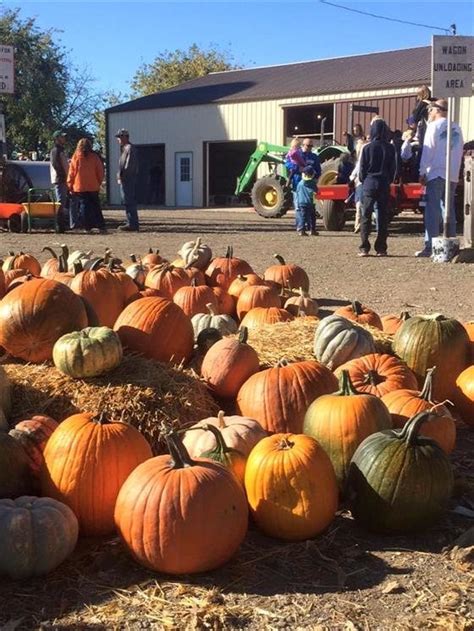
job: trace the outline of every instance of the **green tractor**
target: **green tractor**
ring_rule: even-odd
[[[292,191],[288,181],[288,174],[285,164],[285,157],[289,150],[287,146],[274,145],[266,142],[259,142],[256,149],[252,154],[242,174],[237,179],[237,186],[234,194],[239,197],[250,194],[252,204],[259,215],[266,218],[273,218],[282,217],[293,205]],[[348,153],[347,147],[340,145],[325,145],[315,148],[321,162],[322,174],[318,181],[318,186],[333,184],[337,178],[338,158],[344,153]],[[326,226],[330,229],[342,229],[332,225],[338,218],[330,216],[326,217],[323,209],[323,219]],[[267,163],[269,173],[255,180],[257,169],[262,163]],[[329,210],[332,205],[328,205]]]

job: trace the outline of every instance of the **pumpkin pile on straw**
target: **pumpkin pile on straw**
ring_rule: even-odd
[[[206,417],[216,415],[219,408],[205,386],[192,371],[152,361],[136,355],[126,355],[118,367],[105,375],[85,380],[74,380],[64,375],[51,365],[45,364],[38,365],[13,363],[3,365],[11,382],[13,407],[11,417],[12,421],[29,418],[33,415],[46,414],[59,421],[80,411],[103,412],[106,417],[125,421],[137,427],[147,439],[156,453],[162,450],[160,437],[163,426],[168,427],[173,424],[190,425]]]

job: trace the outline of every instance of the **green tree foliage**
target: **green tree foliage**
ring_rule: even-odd
[[[131,83],[131,87],[134,96],[143,96],[168,89],[186,81],[215,72],[236,69],[240,67],[234,64],[232,55],[227,51],[222,51],[214,48],[208,51],[201,49],[197,44],[193,44],[186,50],[166,51],[157,56],[151,64],[143,64],[137,71]]]

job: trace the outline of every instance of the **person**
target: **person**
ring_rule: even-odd
[[[336,180],[336,184],[345,184],[349,183],[351,174],[354,168],[354,164],[352,154],[348,153],[343,153],[340,157],[338,161],[338,167]]]
[[[303,158],[304,162],[304,166],[311,166],[315,173],[315,179],[318,180],[321,175],[321,165],[320,160],[318,154],[312,151],[314,145],[310,138],[305,138],[302,142],[302,149],[301,154]]]
[[[56,200],[60,205],[58,212],[58,224],[60,232],[64,232],[66,221],[66,214],[68,211],[69,201],[68,197],[67,178],[69,165],[67,155],[65,151],[65,147],[67,135],[63,130],[58,130],[53,133],[53,139],[54,143],[50,153],[50,179],[54,192]]]
[[[360,230],[361,211],[362,203],[362,184],[359,177],[360,165],[360,156],[364,145],[368,142],[364,135],[363,137],[358,140],[355,150],[356,158],[356,163],[350,176],[350,180],[354,185],[354,200],[356,212],[355,214],[354,231],[357,234]]]
[[[104,176],[104,167],[101,159],[93,150],[91,141],[87,138],[81,138],[71,159],[67,181],[69,190],[77,197],[80,212],[86,232],[90,233],[92,229],[97,229],[102,233],[106,233],[105,222],[100,205],[99,192]]]
[[[378,118],[373,120],[370,129],[370,142],[362,148],[359,174],[359,178],[362,183],[362,194],[361,225],[360,229],[361,237],[359,256],[368,256],[371,246],[369,240],[372,216],[375,204],[377,204],[378,215],[377,236],[374,246],[378,256],[387,256],[388,216],[388,205],[390,190],[390,185],[396,177],[396,159],[394,146],[387,141],[387,125],[383,119]]]
[[[365,138],[364,131],[360,123],[353,124],[352,134],[345,132],[343,134],[346,138],[346,142],[348,149],[348,151],[352,154],[356,149],[358,141]]]
[[[402,143],[400,151],[400,180],[404,183],[417,182],[419,179],[418,164],[418,160],[417,158],[419,146],[416,137],[416,132],[413,127],[409,127],[402,133]]]
[[[303,170],[302,177],[297,186],[296,191],[297,202],[296,219],[296,223],[297,233],[301,236],[307,236],[306,227],[309,226],[310,235],[318,235],[316,228],[316,216],[314,196],[317,191],[315,175],[315,171],[312,166],[307,165]]]
[[[127,220],[126,224],[119,226],[119,230],[139,232],[139,222],[136,195],[136,188],[138,169],[138,160],[135,147],[130,143],[129,136],[129,132],[125,129],[120,129],[116,134],[119,143],[120,149],[119,167],[117,175],[117,180],[121,189],[122,202],[125,206]]]
[[[418,257],[429,257],[432,253],[432,239],[439,236],[441,219],[445,219],[446,214],[445,201],[446,177],[447,129],[447,113],[448,107],[446,99],[440,99],[430,104],[428,124],[424,138],[422,154],[420,164],[420,183],[426,187],[426,203],[424,215],[425,234],[424,239],[424,247],[414,254]],[[450,167],[451,206],[449,215],[448,237],[456,237],[456,220],[454,203],[455,199],[455,191],[459,176],[463,154],[463,138],[461,128],[453,121],[451,130]]]

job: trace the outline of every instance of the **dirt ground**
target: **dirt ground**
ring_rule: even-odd
[[[458,424],[458,449],[451,455],[456,474],[456,490],[447,516],[431,530],[410,536],[376,536],[359,529],[347,511],[342,510],[326,533],[313,541],[289,544],[274,541],[260,534],[251,523],[247,538],[235,559],[217,571],[178,580],[152,573],[133,563],[116,538],[105,540],[82,540],[72,558],[48,576],[19,583],[0,579],[0,630],[63,629],[280,629],[326,631],[442,629],[456,631],[474,630],[474,432]],[[123,217],[122,212],[108,211],[106,215],[111,234],[96,236],[36,232],[32,235],[1,234],[0,254],[22,249],[39,255],[42,247],[66,242],[71,249],[92,249],[99,255],[107,246],[124,259],[131,253],[144,253],[151,245],[171,260],[182,242],[201,235],[217,254],[224,254],[227,244],[233,244],[235,255],[249,260],[257,272],[263,272],[276,252],[305,267],[311,279],[312,293],[327,311],[356,297],[382,314],[408,309],[413,313],[439,312],[466,320],[474,318],[474,279],[472,265],[433,264],[430,260],[413,258],[414,251],[420,247],[422,226],[418,216],[404,216],[391,224],[390,258],[357,259],[358,236],[351,233],[352,223],[341,233],[322,233],[317,237],[300,238],[294,232],[292,216],[277,220],[263,220],[252,211],[156,211],[141,212],[143,231],[138,234],[117,233],[112,229]],[[457,539],[464,534],[464,543]]]
[[[356,257],[360,238],[352,232],[353,223],[349,221],[344,232],[326,232],[322,228],[319,236],[302,238],[295,233],[291,214],[279,219],[263,219],[252,210],[141,210],[142,232],[126,234],[115,231],[124,218],[123,210],[105,212],[110,233],[106,235],[88,235],[77,233],[68,233],[64,235],[37,231],[30,235],[4,233],[0,235],[0,257],[5,256],[9,250],[27,250],[40,256],[42,247],[64,242],[72,249],[91,249],[100,255],[106,247],[112,247],[114,254],[126,260],[131,253],[144,253],[149,246],[160,249],[163,255],[172,260],[183,242],[201,235],[217,254],[224,254],[227,246],[233,245],[235,255],[248,260],[258,273],[273,263],[273,253],[279,253],[287,260],[304,266],[311,278],[311,293],[327,309],[357,299],[383,314],[407,309],[413,313],[429,313],[438,312],[465,320],[474,319],[474,266],[466,264],[435,264],[429,259],[416,259],[413,255],[422,245],[422,218],[418,215],[403,214],[391,223],[389,243],[389,258],[383,259],[373,256],[363,259]]]

